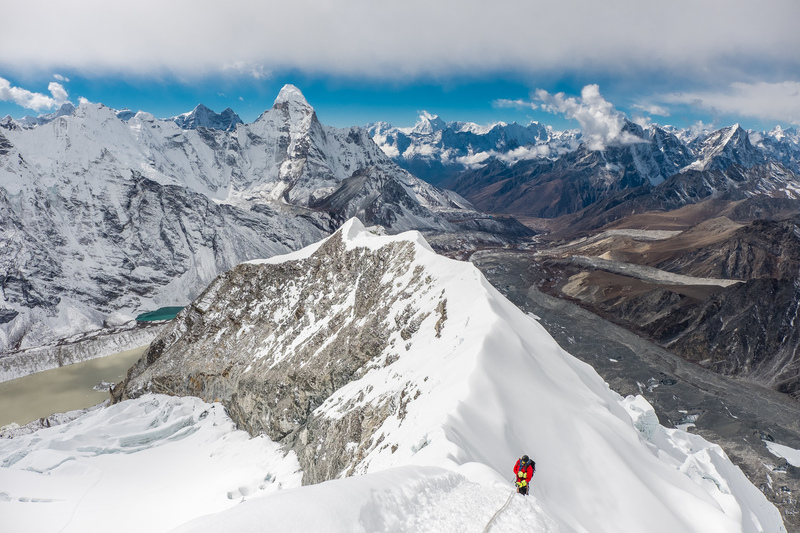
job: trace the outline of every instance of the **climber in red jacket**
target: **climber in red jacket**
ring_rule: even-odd
[[[515,478],[518,494],[527,495],[528,491],[528,486],[532,479],[535,472],[535,461],[530,460],[527,455],[523,455],[516,463],[514,467]]]

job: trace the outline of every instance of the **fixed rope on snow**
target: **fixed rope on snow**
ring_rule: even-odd
[[[516,491],[512,491],[509,495],[506,501],[502,507],[497,511],[495,513],[489,521],[486,526],[483,530],[483,533],[487,533],[491,527],[494,521],[497,517],[508,505],[511,501]]]

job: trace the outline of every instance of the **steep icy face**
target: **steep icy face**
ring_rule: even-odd
[[[729,461],[721,449],[696,436],[661,427],[647,402],[615,396],[593,370],[565,353],[536,322],[499,295],[471,265],[437,257],[417,233],[390,237],[372,235],[353,220],[328,240],[286,257],[243,265],[219,278],[164,332],[114,392],[117,401],[151,391],[221,400],[238,425],[252,432],[264,432],[297,454],[306,484],[345,475],[377,473],[401,465],[432,465],[458,471],[487,483],[502,481],[521,452],[531,455],[538,463],[533,493],[541,514],[566,531],[707,531],[710,523],[722,531],[784,531],[778,513]]]
[[[202,104],[199,104],[193,111],[174,117],[170,119],[183,129],[195,129],[201,127],[226,131],[233,131],[238,124],[244,123],[235,112],[231,108],[226,108],[223,112],[218,114]]]

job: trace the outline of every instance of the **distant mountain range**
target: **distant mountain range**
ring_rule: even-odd
[[[500,123],[489,126],[458,122],[445,123],[436,116],[423,115],[414,128],[394,128],[384,123],[370,124],[368,129],[379,146],[401,166],[430,182],[456,191],[483,211],[550,218],[579,211],[622,190],[645,186],[655,188],[674,176],[683,176],[664,188],[686,187],[690,176],[700,183],[707,177],[706,172],[724,172],[733,167],[740,170],[737,177],[718,179],[713,192],[723,192],[746,182],[752,187],[742,186],[741,193],[797,196],[793,181],[785,176],[800,173],[800,133],[795,129],[776,128],[769,132],[747,132],[737,125],[699,134],[655,125],[645,128],[626,120],[623,129],[628,138],[641,141],[609,146],[602,150],[592,150],[582,143],[580,133],[575,131],[559,132],[536,123],[526,126]],[[691,195],[678,192],[688,202]]]
[[[508,164],[523,160],[555,157],[574,150],[580,145],[581,133],[577,130],[561,132],[535,122],[528,125],[499,123],[487,126],[466,122],[454,122],[446,123],[437,116],[423,113],[415,126],[410,128],[396,128],[385,122],[370,123],[367,128],[377,145],[397,163],[419,177],[433,184],[443,184],[466,169],[479,168],[489,161],[497,159]]]

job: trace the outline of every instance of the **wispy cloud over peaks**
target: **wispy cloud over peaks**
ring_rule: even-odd
[[[791,123],[800,126],[800,81],[785,81],[777,83],[760,82],[756,83],[745,83],[737,82],[730,84],[727,90],[717,91],[701,91],[674,93],[660,96],[664,102],[674,104],[685,104],[701,108],[718,114],[730,114]]]
[[[670,111],[664,107],[660,105],[654,104],[634,104],[633,108],[640,110],[650,115],[656,115],[664,117],[670,117]]]
[[[0,78],[0,101],[9,101],[24,108],[39,112],[57,107],[68,101],[68,94],[64,86],[56,82],[50,82],[48,86],[51,96],[40,93],[33,92],[19,87],[12,86],[10,82],[4,78]]]
[[[259,81],[270,79],[272,78],[272,72],[263,65],[246,62],[238,62],[238,61],[226,65],[223,70],[236,72],[240,75],[252,78]]]
[[[521,99],[497,99],[492,102],[492,107],[503,109],[503,108],[520,109],[532,109],[534,110],[540,108],[539,104],[529,101]]]
[[[564,114],[567,118],[577,120],[582,130],[584,142],[590,150],[603,150],[609,146],[615,146],[628,145],[643,142],[640,138],[624,130],[625,122],[625,117],[609,102],[600,94],[599,85],[593,84],[584,86],[579,97],[568,97],[563,93],[551,94],[545,90],[539,89],[535,91],[535,98],[542,102],[542,108],[548,112]]]

